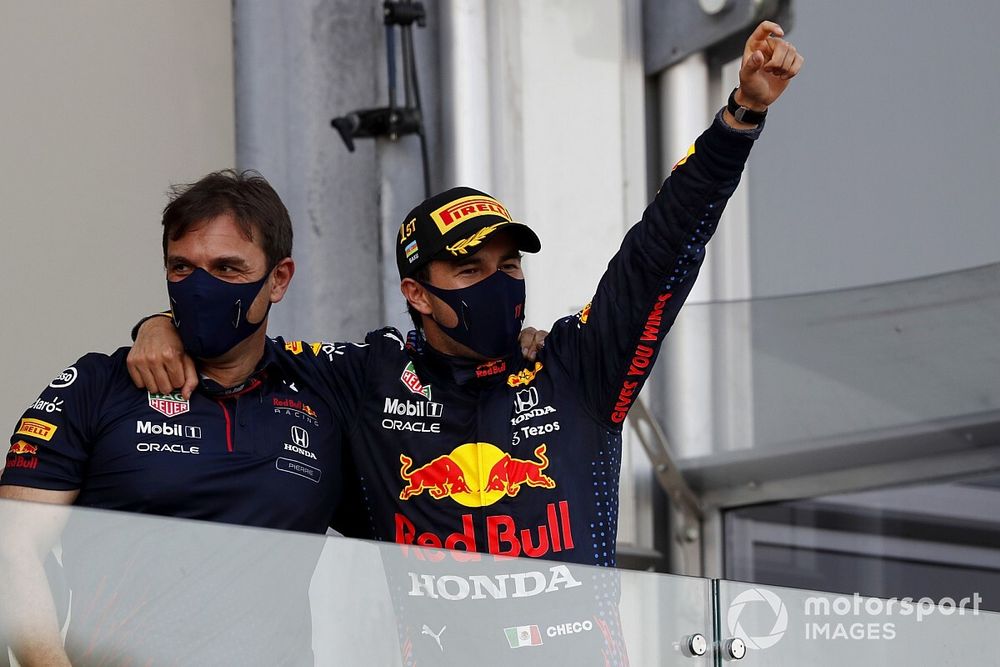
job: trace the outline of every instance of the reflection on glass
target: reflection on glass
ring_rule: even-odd
[[[993,473],[958,480],[835,495],[739,508],[726,513],[726,577],[742,581],[888,597],[964,597],[979,593],[985,609],[1000,611],[1000,475]]]
[[[4,577],[0,579],[0,632],[15,648],[39,636],[38,628],[49,622],[65,630],[65,650],[75,665],[216,665],[409,664],[546,665],[698,664],[708,665],[713,656],[686,657],[687,638],[698,633],[711,638],[710,582],[704,580],[404,546],[125,513],[0,501],[0,542]],[[15,547],[33,527],[47,522],[55,528],[51,538],[57,547],[40,590],[19,585],[32,577]]]

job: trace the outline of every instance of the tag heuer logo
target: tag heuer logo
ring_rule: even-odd
[[[166,417],[171,418],[188,412],[190,408],[189,401],[185,399],[179,394],[154,394],[150,392],[148,395],[149,406]]]
[[[408,362],[400,378],[402,382],[412,393],[423,396],[427,399],[431,401],[431,385],[423,386],[417,374],[414,366],[412,362]]]

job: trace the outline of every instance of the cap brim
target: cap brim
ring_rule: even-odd
[[[523,223],[513,222],[499,228],[494,231],[508,230],[512,233],[517,241],[519,250],[530,253],[536,253],[540,251],[541,247],[540,240],[533,230]]]
[[[483,247],[488,239],[497,232],[508,231],[516,241],[518,250],[530,253],[536,253],[540,251],[541,245],[539,238],[528,226],[522,223],[504,221],[482,227],[463,239],[446,247],[440,254],[446,254],[453,257],[461,255],[474,255]]]

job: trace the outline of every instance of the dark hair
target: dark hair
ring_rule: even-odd
[[[293,234],[288,211],[273,188],[258,172],[251,170],[238,171],[227,169],[208,174],[196,183],[172,186],[169,192],[170,201],[164,209],[162,218],[163,232],[163,252],[166,259],[168,240],[175,241],[182,237],[192,225],[228,213],[232,214],[248,238],[260,244],[264,251],[270,268],[291,255]]]
[[[419,268],[409,277],[418,282],[429,282],[430,278],[430,263]],[[413,307],[407,299],[407,310],[414,324],[417,331],[423,330],[422,318],[422,314]]]

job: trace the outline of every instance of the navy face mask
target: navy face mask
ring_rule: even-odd
[[[524,317],[525,281],[510,276],[502,271],[498,271],[491,276],[469,287],[449,290],[436,287],[425,282],[420,283],[429,291],[450,306],[458,316],[458,324],[454,327],[447,327],[435,320],[444,332],[456,341],[487,358],[494,359],[502,358],[514,350]]]
[[[188,277],[176,282],[168,281],[168,290],[175,323],[186,351],[195,358],[208,359],[219,357],[258,330],[266,318],[267,314],[257,323],[248,322],[246,318],[249,308],[265,284],[270,272],[258,281],[251,283],[230,283],[217,278],[201,268],[196,268]]]

